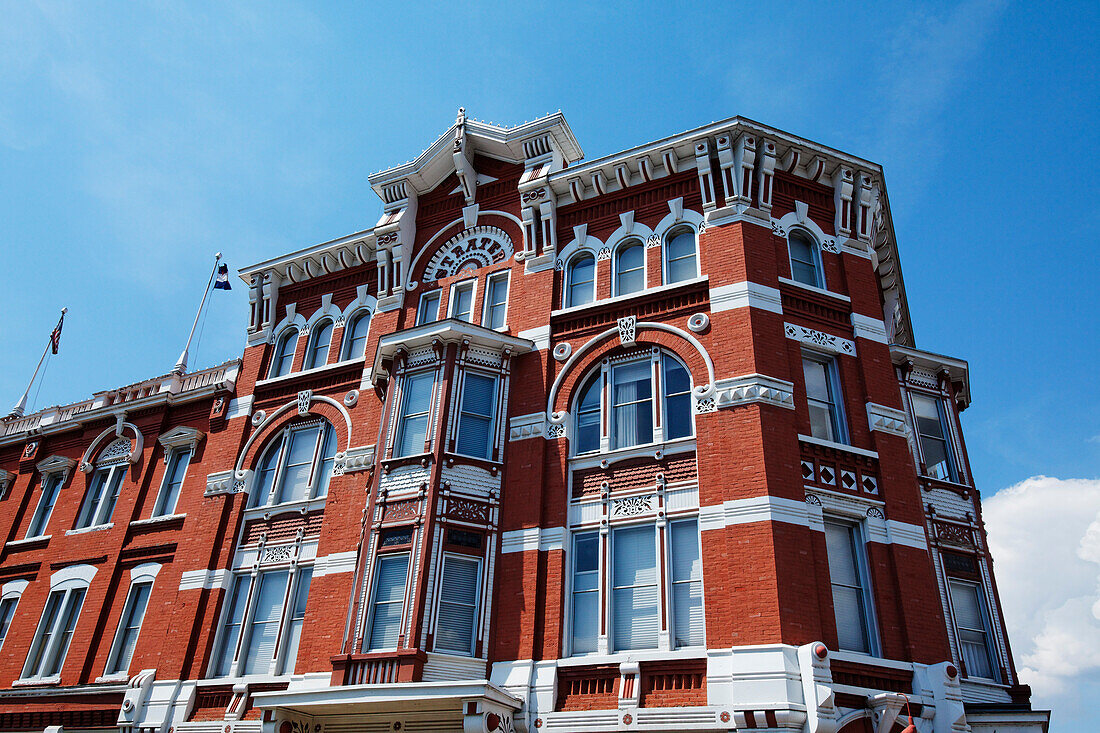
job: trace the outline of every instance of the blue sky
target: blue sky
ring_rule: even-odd
[[[1092,329],[1100,263],[1093,244],[1100,217],[1095,114],[1100,105],[1099,4],[969,3],[786,4],[748,9],[725,2],[680,9],[667,3],[406,4],[386,10],[359,3],[4,3],[0,40],[0,255],[2,259],[0,408],[17,401],[62,306],[70,307],[60,355],[50,360],[36,407],[68,402],[170,370],[182,346],[216,250],[233,268],[373,225],[380,209],[365,176],[415,156],[451,123],[460,105],[474,118],[512,125],[561,108],[590,159],[737,113],[879,162],[884,165],[918,347],[969,359],[974,400],[963,421],[979,487],[988,496],[1035,476],[1094,481],[1100,476],[1100,392],[1093,374],[1100,351]],[[230,294],[216,293],[190,364],[195,368],[234,357],[243,345],[247,293],[237,285]],[[1074,678],[1096,683],[1100,659]],[[1027,640],[1013,639],[1018,657],[1027,654]],[[1074,681],[1053,704],[1081,689]]]

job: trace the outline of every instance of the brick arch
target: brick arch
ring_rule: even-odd
[[[548,407],[549,414],[567,411],[581,382],[602,359],[622,353],[629,348],[656,346],[675,355],[684,363],[691,375],[695,388],[701,392],[713,389],[713,365],[707,352],[698,340],[678,328],[664,324],[641,322],[637,324],[636,340],[633,347],[625,347],[620,342],[609,340],[619,332],[616,327],[596,336],[577,348],[576,353],[580,353],[581,349],[589,349],[574,360],[567,361],[552,390]]]
[[[440,228],[415,254],[404,274],[406,290],[412,283],[420,283],[426,267],[436,250],[467,229],[464,220],[459,218]],[[491,226],[503,230],[511,240],[514,251],[513,256],[522,250],[523,244],[522,225],[513,215],[507,212],[492,210],[479,213],[475,226]]]
[[[293,408],[298,404],[296,399],[278,408],[248,439],[235,467],[235,472],[238,476],[244,470],[252,468],[271,439],[286,427],[295,422],[320,417],[328,421],[333,427],[337,442],[337,453],[346,452],[350,447],[349,419],[346,411],[338,409],[327,397],[313,396],[310,401],[308,412],[304,416]]]

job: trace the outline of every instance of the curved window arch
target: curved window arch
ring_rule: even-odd
[[[299,334],[297,328],[290,328],[278,339],[276,348],[273,355],[269,378],[279,377],[291,373]]]
[[[34,635],[20,678],[24,680],[58,680],[60,675],[90,583],[96,572],[96,568],[88,565],[67,566],[52,576],[50,592]]]
[[[369,310],[361,310],[351,317],[345,329],[343,338],[344,346],[344,360],[364,358],[368,333],[372,315]]]
[[[572,448],[574,455],[599,450],[613,450],[687,437],[693,433],[690,373],[680,359],[670,353],[656,348],[605,361],[584,383],[575,400]]]
[[[621,244],[616,251],[615,260],[615,273],[614,280],[615,290],[614,295],[624,295],[644,290],[646,286],[645,273],[645,254],[644,247],[641,241],[634,239]]]
[[[324,420],[289,425],[270,440],[257,463],[248,507],[271,505],[317,498],[326,496],[337,446],[335,432],[331,424]]]
[[[101,451],[95,465],[94,471],[89,475],[88,485],[74,529],[80,529],[107,525],[111,522],[113,511],[129,466],[129,452],[132,444],[127,438],[117,438]]]
[[[807,232],[801,229],[793,229],[788,235],[788,247],[792,277],[797,282],[814,287],[823,288],[824,284],[820,255],[820,248],[816,240]]]
[[[328,360],[334,326],[333,321],[329,319],[323,319],[313,326],[304,368],[309,369],[325,366]]]
[[[698,277],[699,272],[695,232],[689,227],[678,227],[666,238],[665,249],[665,283],[673,283]]]
[[[595,300],[595,285],[596,263],[595,257],[591,253],[585,252],[574,257],[569,264],[566,272],[565,285],[565,294],[563,307],[569,307],[585,305],[591,303]]]

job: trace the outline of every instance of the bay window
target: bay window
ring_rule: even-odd
[[[400,457],[422,453],[425,449],[427,439],[435,374],[433,370],[408,375],[404,378],[394,451],[394,457]]]
[[[464,655],[473,655],[480,583],[480,563],[478,559],[448,553],[444,555],[434,639],[434,650]]]
[[[492,458],[494,437],[493,431],[497,386],[497,379],[492,376],[467,371],[464,377],[459,414],[456,447],[457,452],[466,455],[486,459]]]
[[[405,601],[409,559],[409,553],[381,555],[378,560],[372,601],[370,630],[366,640],[367,651],[385,649],[394,649],[398,646]]]
[[[335,431],[328,421],[322,420],[309,423],[290,425],[273,438],[259,460],[249,501],[249,507],[306,500],[326,496],[336,451]]]
[[[911,392],[914,421],[925,475],[942,480],[957,482],[959,478],[953,458],[943,400]]]
[[[968,676],[989,679],[996,679],[995,668],[991,652],[986,610],[980,585],[955,579],[948,579],[948,585],[956,633],[964,668]]]

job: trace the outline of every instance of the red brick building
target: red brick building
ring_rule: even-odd
[[[967,364],[915,348],[882,169],[873,163],[737,117],[589,162],[560,113],[509,129],[467,120],[461,111],[457,122],[415,160],[370,177],[384,210],[375,227],[245,268],[251,313],[243,358],[205,372],[175,374],[1,423],[0,448],[4,544],[0,562],[0,732],[64,728],[219,733],[378,731],[892,731],[907,726],[906,699],[919,731],[1046,731],[1048,713],[1032,710],[1013,665],[958,417],[969,401]]]

